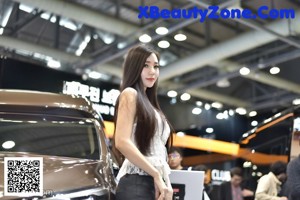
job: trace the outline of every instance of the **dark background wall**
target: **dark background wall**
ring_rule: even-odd
[[[17,89],[30,90],[50,92],[58,93],[62,93],[63,89],[64,81],[74,81],[91,86],[97,87],[103,89],[108,89],[108,90],[113,88],[118,89],[118,85],[113,84],[105,82],[98,81],[90,79],[84,81],[81,76],[53,69],[29,63],[19,61],[11,59],[4,59],[2,58],[0,62],[0,88],[5,89]],[[104,120],[112,120],[112,117],[107,115],[103,115]]]
[[[14,89],[23,89],[43,91],[53,92],[57,93],[61,93],[63,88],[63,81],[76,81],[93,86],[105,88],[118,88],[118,86],[107,82],[96,81],[89,79],[84,81],[81,76],[53,69],[44,67],[29,63],[19,61],[10,59],[1,59],[0,85],[1,88]]]

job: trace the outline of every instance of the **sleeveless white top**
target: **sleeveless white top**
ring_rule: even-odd
[[[168,184],[170,183],[169,176],[170,172],[170,168],[167,162],[168,157],[166,148],[165,146],[167,141],[170,134],[170,128],[166,120],[162,118],[160,114],[154,109],[155,110],[155,114],[157,121],[157,127],[154,136],[150,145],[150,148],[149,155],[144,157],[159,171],[159,172],[163,178],[166,183]],[[148,175],[147,173],[133,164],[127,159],[125,159],[121,167],[117,176],[117,180],[121,180],[119,179],[126,174],[131,174]],[[136,145],[136,143],[134,137],[136,125],[136,122],[133,126],[133,133],[131,134],[131,138],[132,142]]]

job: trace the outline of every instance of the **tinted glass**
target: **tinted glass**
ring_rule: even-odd
[[[99,159],[100,149],[96,130],[92,121],[84,119],[64,118],[49,116],[12,115],[0,115],[0,151],[19,152],[26,152],[45,155],[49,155],[71,157],[93,159]]]

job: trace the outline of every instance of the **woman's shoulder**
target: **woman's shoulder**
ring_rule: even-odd
[[[123,93],[136,95],[137,94],[137,90],[134,88],[130,87],[126,87],[122,92],[121,95]]]
[[[123,98],[124,100],[135,101],[136,99],[137,93],[136,89],[129,87],[126,88],[121,92],[120,97],[121,101]]]

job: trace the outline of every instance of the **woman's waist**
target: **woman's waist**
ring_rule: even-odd
[[[166,159],[156,156],[145,156],[145,157],[149,163],[153,165],[155,167],[159,169],[164,169],[165,172],[165,170],[169,171],[169,166],[166,160]],[[131,169],[139,169],[138,167],[133,164],[127,159],[126,158],[122,165],[122,168]]]
[[[145,158],[147,159],[149,163],[155,167],[165,180],[167,179],[170,172],[171,171],[169,166],[166,160],[162,158],[153,156],[146,156]],[[149,175],[149,174],[142,169],[133,164],[127,159],[125,159],[120,169],[117,179],[119,180],[123,175],[128,174]]]
[[[156,166],[159,165],[168,165],[167,159],[166,157],[161,155],[162,156],[156,155],[148,155],[150,156],[145,156],[146,160],[152,164]],[[125,164],[127,162],[131,164],[129,160],[127,159],[124,160],[126,161]]]

